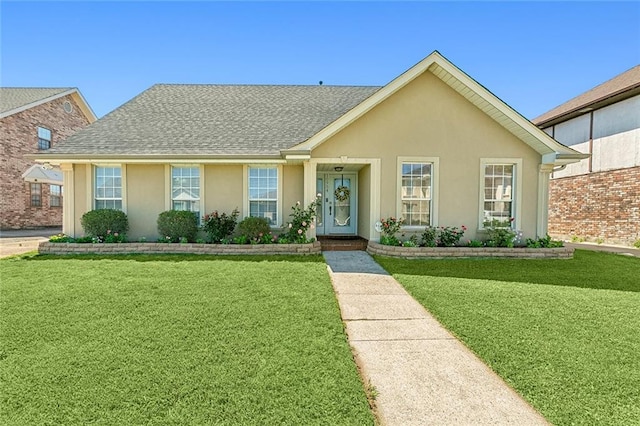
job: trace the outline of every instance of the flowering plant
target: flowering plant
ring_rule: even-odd
[[[396,233],[400,231],[401,227],[404,223],[404,219],[402,218],[390,217],[386,219],[381,219],[382,231],[381,231],[384,235],[391,236],[395,236]]]
[[[390,217],[381,219],[381,229],[382,235],[380,239],[380,243],[384,245],[390,245],[397,246],[401,244],[395,234],[399,232],[404,222],[403,218]]]
[[[320,198],[318,197],[304,209],[299,201],[292,207],[292,212],[290,215],[291,220],[287,225],[282,235],[285,239],[291,243],[308,243],[306,232],[315,227],[314,222],[317,214],[317,210],[321,203]]]
[[[203,219],[202,230],[207,234],[209,242],[214,243],[219,243],[231,236],[236,226],[236,224],[239,213],[238,209],[236,207],[229,216],[227,213],[220,213],[216,210],[209,214],[205,215]]]

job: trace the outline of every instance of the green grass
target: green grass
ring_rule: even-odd
[[[450,330],[544,415],[551,423],[564,425],[575,424],[640,424],[640,259],[596,252],[576,251],[574,260],[436,260],[414,261],[376,257],[377,261]]]
[[[373,418],[346,339],[325,265],[320,257],[219,258],[203,256],[134,256],[19,257],[0,261],[0,424],[243,424],[373,424]]]

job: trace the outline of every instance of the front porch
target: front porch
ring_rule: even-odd
[[[366,249],[366,241],[371,239],[378,240],[379,236],[375,229],[375,224],[380,218],[380,159],[339,157],[341,158],[320,158],[304,161],[304,197],[306,205],[319,198],[316,226],[310,233],[309,237],[325,241],[324,245],[328,247],[354,246],[359,250]]]

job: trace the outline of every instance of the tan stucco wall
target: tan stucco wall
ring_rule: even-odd
[[[242,217],[243,201],[243,165],[205,165],[205,210],[202,214],[207,214],[216,210],[221,213],[231,213],[236,207]]]
[[[127,236],[131,240],[136,240],[143,237],[153,242],[157,237],[157,219],[159,214],[165,210],[165,166],[161,164],[148,165],[128,164],[126,168],[126,181],[127,213],[130,229]]]
[[[381,215],[385,217],[397,215],[398,180],[397,175],[397,156],[439,157],[439,226],[469,226],[469,231],[464,238],[475,238],[478,224],[481,158],[523,158],[523,190],[521,211],[522,223],[521,227],[526,236],[534,236],[536,231],[537,180],[540,155],[514,136],[432,74],[426,72],[312,151],[312,158],[334,158],[344,156],[358,158],[381,158]],[[359,187],[360,191],[367,191],[361,180]]]
[[[302,204],[304,200],[304,171],[302,165],[296,165],[292,166],[283,166],[283,181],[282,214],[281,223],[285,224],[291,220],[290,215],[292,211],[292,206],[296,204],[299,200]]]

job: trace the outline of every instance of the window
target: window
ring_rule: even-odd
[[[435,226],[437,222],[437,180],[439,159],[435,157],[399,157],[397,166],[398,174],[398,201],[397,216],[404,218],[404,226],[413,227]]]
[[[200,202],[200,168],[197,166],[173,166],[171,172],[171,190],[172,204],[171,208],[175,210],[196,212],[199,218]]]
[[[278,170],[274,167],[265,168],[255,167],[249,167],[248,189],[249,207],[249,216],[256,217],[264,217],[268,219],[270,225],[276,225],[278,222],[277,212],[278,196]]]
[[[100,166],[95,166],[95,209],[113,209],[122,210],[122,171],[120,166],[108,166],[104,167]]]
[[[490,164],[483,164],[483,171],[484,175],[483,180],[483,225],[488,223],[492,226],[511,225],[511,220],[515,216],[514,208],[514,202],[515,164]]]
[[[30,186],[30,206],[33,207],[41,207],[42,205],[42,184],[38,183],[31,183]]]
[[[41,150],[46,150],[50,148],[51,146],[51,130],[41,127],[37,127],[38,143],[38,149]]]
[[[50,207],[61,207],[62,205],[62,186],[58,185],[52,185],[54,184],[50,185]]]

